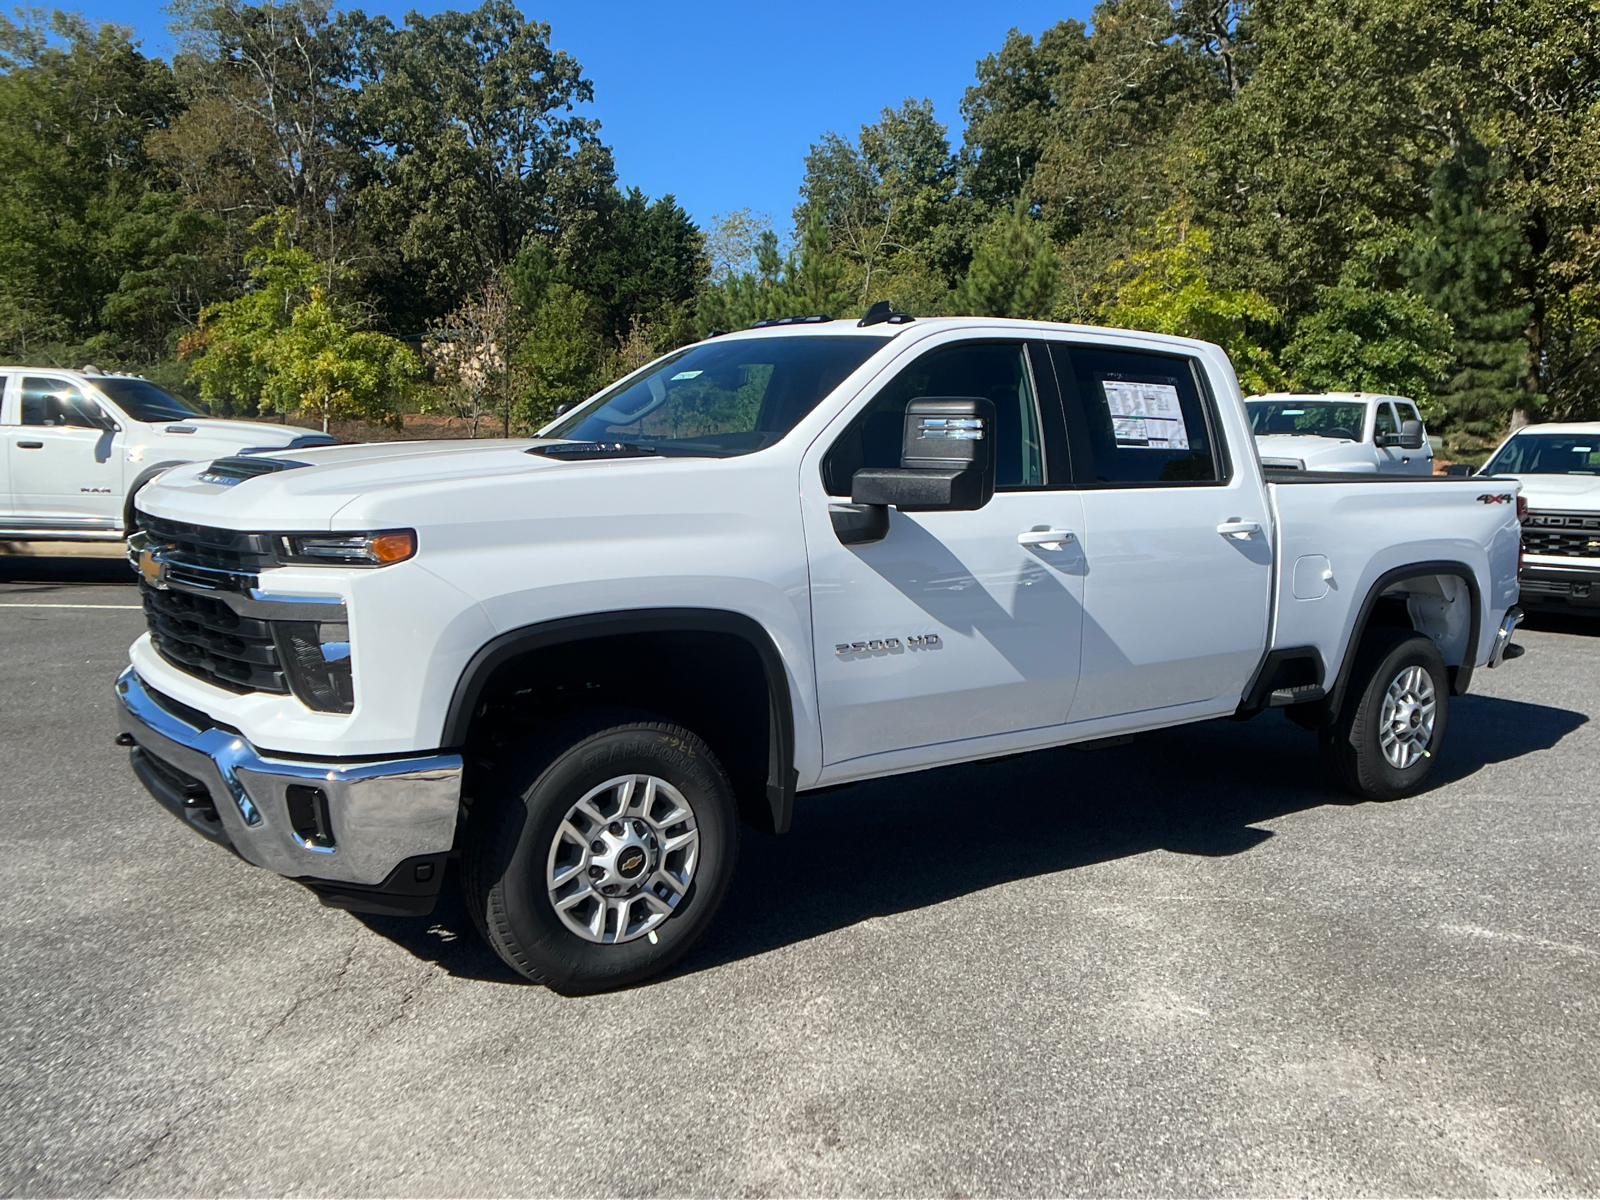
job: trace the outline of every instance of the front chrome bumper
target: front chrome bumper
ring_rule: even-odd
[[[134,771],[156,799],[209,838],[230,844],[245,860],[282,875],[367,886],[382,885],[405,859],[450,852],[455,837],[463,768],[460,755],[442,754],[374,762],[312,762],[263,755],[240,734],[205,722],[202,714],[186,712],[173,701],[163,705],[130,667],[116,682],[123,742],[132,746]],[[319,810],[326,815],[326,829],[296,829],[287,793],[292,786],[303,797],[320,791]]]

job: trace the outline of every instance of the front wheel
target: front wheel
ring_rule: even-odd
[[[737,808],[725,774],[706,744],[686,729],[635,713],[583,716],[527,744],[512,758],[476,804],[466,839],[463,880],[473,917],[485,939],[512,968],[531,980],[574,994],[627,986],[663,971],[692,946],[711,921],[732,877],[737,847]]]
[[[1425,636],[1404,630],[1373,630],[1363,641],[1340,713],[1333,722],[1318,729],[1323,761],[1342,788],[1361,799],[1393,800],[1419,791],[1435,765],[1448,723],[1449,677],[1435,642]]]

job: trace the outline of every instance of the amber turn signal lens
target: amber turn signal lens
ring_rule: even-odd
[[[411,530],[379,534],[372,538],[369,547],[370,554],[378,562],[387,564],[401,561],[411,557],[415,553],[416,545],[415,535]]]

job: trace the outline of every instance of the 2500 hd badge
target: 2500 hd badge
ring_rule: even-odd
[[[903,641],[898,638],[876,639],[848,643],[836,644],[835,649],[837,656],[848,657],[878,653],[892,653],[907,649],[938,649],[941,644],[939,635],[935,634],[909,636]]]

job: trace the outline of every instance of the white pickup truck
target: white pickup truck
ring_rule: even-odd
[[[1308,470],[1326,472],[1432,475],[1435,459],[1419,412],[1410,398],[1355,392],[1306,395],[1279,392],[1247,398],[1246,409],[1264,467],[1270,470]]]
[[[0,524],[0,540],[115,541],[122,538],[132,518],[134,495],[153,477],[173,465],[231,454],[335,444],[335,438],[295,427],[210,418],[139,376],[104,373],[93,368],[77,371],[0,365]]]
[[[1525,556],[1522,584],[1522,599],[1538,611],[1600,616],[1600,422],[1529,425],[1508,436],[1480,473],[1516,479],[1522,487]]]
[[[812,789],[1279,707],[1315,734],[1336,781],[1359,796],[1392,799],[1418,790],[1439,757],[1451,697],[1504,656],[1517,619],[1519,532],[1515,482],[1262,472],[1230,361],[1216,345],[1149,334],[990,318],[912,320],[876,310],[861,322],[800,318],[702,341],[639,370],[525,441],[351,446],[222,460],[170,470],[141,493],[137,553],[149,626],[116,686],[134,770],[161,803],[247,860],[307,884],[328,903],[366,911],[427,913],[452,855],[482,935],[517,972],[570,992],[620,986],[664,969],[707,928],[733,872],[739,819],[782,833]]]

